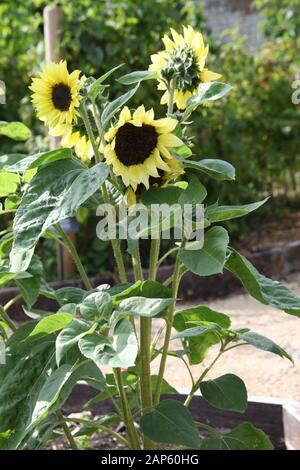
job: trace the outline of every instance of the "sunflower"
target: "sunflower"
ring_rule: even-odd
[[[161,76],[166,80],[159,80],[158,89],[165,91],[161,99],[162,104],[168,103],[169,95],[166,82],[174,78],[176,79],[176,86],[174,94],[174,101],[179,109],[184,109],[189,98],[198,92],[199,84],[212,81],[219,79],[222,75],[210,71],[205,67],[205,63],[208,53],[208,46],[204,45],[203,37],[201,33],[195,31],[191,26],[183,27],[183,35],[179,34],[171,27],[171,35],[172,39],[166,34],[162,40],[165,46],[165,50],[151,56],[152,63],[149,67],[149,70],[161,72]]]
[[[69,148],[74,148],[76,154],[81,160],[86,161],[93,159],[94,154],[91,142],[90,141],[85,134],[83,134],[81,130],[75,126],[75,127],[66,124],[62,124],[50,129],[49,134],[53,136],[63,137],[62,138],[60,143],[62,147]]]
[[[165,187],[167,184],[181,175],[184,174],[184,169],[180,165],[179,161],[175,157],[171,157],[168,162],[169,171],[158,170],[158,177],[149,176],[149,185],[154,186]],[[129,208],[137,203],[137,200],[141,195],[144,189],[144,184],[139,184],[135,191],[130,187],[127,190],[125,194],[125,199]]]
[[[79,105],[80,101],[79,91],[83,82],[79,79],[80,71],[76,70],[71,73],[68,72],[66,62],[62,61],[59,63],[51,63],[43,68],[39,75],[39,78],[33,78],[30,88],[33,92],[32,101],[36,109],[38,118],[51,127],[65,123],[70,124],[76,119],[76,109]]]
[[[160,178],[159,170],[167,172],[171,172],[174,157],[170,154],[169,149],[183,145],[182,141],[172,133],[177,124],[177,120],[170,118],[154,119],[154,113],[153,109],[146,111],[143,105],[135,110],[132,115],[128,107],[124,107],[120,114],[118,123],[109,130],[105,135],[105,139],[107,143],[104,148],[104,153],[107,163],[112,165],[113,172],[117,175],[121,177],[126,187],[131,186],[135,192],[138,185],[142,184],[148,189],[150,184],[149,177]]]

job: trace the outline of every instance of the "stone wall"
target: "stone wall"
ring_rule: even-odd
[[[262,42],[258,27],[259,17],[258,13],[251,6],[253,0],[204,0],[204,9],[208,24],[212,31],[214,37],[218,39],[223,31],[234,26],[238,25],[240,34],[248,38],[247,42],[250,48],[251,47],[257,48]],[[224,38],[228,41],[228,36]]]

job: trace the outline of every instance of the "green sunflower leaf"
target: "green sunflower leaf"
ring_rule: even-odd
[[[268,201],[269,197],[264,199],[264,200],[249,204],[241,205],[230,206],[226,206],[208,207],[206,211],[206,216],[212,223],[226,220],[230,220],[236,218],[244,216],[259,208]]]
[[[217,159],[204,159],[199,161],[187,160],[181,160],[186,168],[191,168],[200,171],[217,180],[235,180],[235,170],[233,166],[229,163],[223,160]]]
[[[189,448],[196,449],[200,447],[200,440],[198,431],[189,410],[183,404],[175,400],[170,399],[166,400],[163,400],[148,413],[144,414],[141,419],[141,427],[144,434],[149,438],[155,442],[183,445]]]
[[[74,216],[77,210],[90,196],[96,192],[106,179],[108,174],[108,168],[106,164],[100,163],[89,169],[85,168],[80,162],[72,159],[63,159],[50,164],[42,168],[33,178],[25,191],[15,216],[13,228],[14,236],[14,242],[10,256],[11,264],[11,271],[25,271],[29,265],[37,242],[41,235],[51,226],[68,217]]]
[[[235,250],[230,247],[230,255],[227,260],[225,266],[228,270],[238,277],[246,290],[250,295],[260,302],[284,311],[289,314],[300,317],[300,299],[284,285],[278,281],[273,280],[261,275],[249,261]]]
[[[229,237],[227,232],[222,226],[215,226],[207,231],[204,236],[204,240],[203,247],[198,250],[185,250],[183,249],[179,251],[179,257],[182,263],[192,272],[200,276],[209,276],[223,272],[223,267],[225,263],[227,247],[229,242]]]
[[[106,127],[106,126],[117,112],[133,97],[137,90],[139,86],[139,82],[136,86],[110,103],[105,107],[101,116],[101,123],[102,127]]]
[[[130,85],[135,83],[139,83],[146,80],[157,79],[159,78],[159,73],[155,71],[151,71],[147,70],[148,71],[138,71],[130,73],[124,75],[118,79],[116,80],[120,83],[124,85]]]
[[[261,430],[248,423],[243,423],[228,433],[221,434],[216,437],[212,437],[204,438],[201,445],[201,450],[273,450],[273,446],[267,435]]]

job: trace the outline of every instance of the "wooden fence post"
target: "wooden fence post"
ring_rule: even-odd
[[[62,58],[60,48],[60,29],[63,16],[62,10],[56,6],[46,6],[43,11],[44,27],[44,33],[45,51],[46,63],[55,62],[59,62]],[[58,275],[60,279],[67,277],[72,277],[76,272],[76,267],[72,257],[68,251],[64,249],[59,245],[57,245],[57,253]],[[58,148],[60,141],[60,137],[51,137],[50,144],[52,149]],[[68,234],[75,246],[76,244],[76,232],[69,232]]]

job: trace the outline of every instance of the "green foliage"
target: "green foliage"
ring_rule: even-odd
[[[270,88],[262,81],[261,59],[242,49],[240,42],[226,47],[223,62],[240,81],[233,91],[236,101],[211,108],[212,102],[227,95],[232,86],[219,82],[201,87],[197,96],[190,99],[186,111],[173,113],[171,99],[166,113],[177,119],[176,134],[186,140],[176,155],[186,169],[181,181],[173,182],[165,188],[154,187],[140,195],[146,204],[159,203],[176,204],[181,211],[183,204],[195,205],[206,200],[203,243],[192,244],[184,239],[170,251],[177,254],[171,289],[156,280],[156,268],[161,262],[158,240],[152,238],[148,279],[144,281],[138,248],[140,239],[150,228],[141,229],[138,237],[127,242],[135,277],[135,283],[127,282],[121,243],[117,238],[110,241],[123,283],[116,286],[103,285],[93,288],[75,247],[59,225],[60,221],[76,214],[84,219],[84,208],[97,206],[100,201],[110,201],[118,207],[125,192],[124,185],[102,160],[102,134],[111,124],[120,108],[130,99],[132,103],[149,91],[147,106],[153,102],[153,74],[146,71],[144,48],[158,49],[156,41],[162,32],[162,27],[193,13],[193,2],[173,12],[174,1],[140,2],[139,8],[130,0],[124,3],[113,1],[98,3],[87,0],[75,4],[61,0],[65,15],[64,44],[73,69],[77,66],[99,77],[100,65],[105,67],[99,79],[89,77],[85,84],[79,111],[95,150],[95,160],[87,166],[74,159],[70,150],[5,154],[0,160],[2,191],[1,215],[16,211],[12,231],[6,228],[0,246],[0,282],[16,282],[26,305],[23,310],[34,320],[17,329],[6,312],[19,296],[0,309],[0,330],[7,347],[7,364],[0,368],[0,447],[11,449],[41,448],[57,426],[63,429],[72,447],[76,448],[74,427],[68,426],[71,421],[79,426],[75,435],[84,439],[97,429],[112,435],[131,449],[149,449],[170,444],[195,449],[270,450],[272,446],[267,435],[246,422],[229,432],[223,433],[205,423],[195,422],[188,408],[195,393],[200,389],[205,400],[218,409],[243,413],[247,406],[246,386],[239,377],[229,373],[214,379],[206,378],[216,362],[229,350],[251,346],[292,361],[288,353],[270,339],[247,329],[232,330],[229,316],[201,305],[176,311],[179,283],[184,272],[191,271],[201,277],[222,273],[224,267],[238,278],[253,298],[296,316],[300,316],[300,300],[283,285],[263,276],[238,252],[230,248],[228,230],[212,224],[244,216],[263,205],[267,200],[244,204],[243,197],[254,191],[262,194],[267,172],[263,171],[250,189],[247,184],[237,206],[234,192],[226,192],[226,205],[220,205],[216,189],[235,179],[235,166],[241,171],[239,160],[245,155],[241,143],[248,142],[244,118],[258,133],[253,151],[265,154],[266,141],[256,119],[262,102],[256,101],[254,108],[248,107],[249,91],[253,85],[249,77],[243,82],[245,70],[256,70],[255,85],[268,110]],[[34,253],[41,236],[49,241],[62,243],[72,256],[85,287],[51,290],[46,284],[40,259]],[[110,398],[117,412],[101,418],[95,422],[84,418],[65,418],[60,411],[78,381],[84,381],[97,391],[87,405]],[[184,403],[161,398],[161,393],[176,394],[176,390],[163,378],[168,354],[183,361],[192,380],[191,390]],[[187,120],[201,105],[202,113],[198,136],[202,139],[201,154],[205,153],[209,158],[194,158],[186,132],[190,124]],[[132,68],[112,87],[102,83],[118,68],[115,64],[108,72],[109,60],[122,63],[127,54],[132,60],[125,61]],[[3,123],[2,134],[17,140],[30,136],[22,125]],[[35,310],[34,305],[41,294],[59,302],[59,311],[53,312]],[[211,158],[215,137],[211,138],[211,128],[215,135],[224,131],[221,142],[236,151],[228,152],[231,163],[223,160],[225,152],[218,141],[219,158]],[[212,346],[218,353],[195,380],[190,365],[201,363]],[[152,317],[161,317],[165,327],[163,347],[157,348],[163,328],[152,336]],[[245,160],[245,181],[258,166],[255,152],[250,165],[248,154]],[[125,422],[127,437],[107,427],[111,422]],[[272,79],[276,85],[282,85],[281,64],[272,68]],[[169,351],[170,339],[180,339],[183,348],[178,351]],[[273,166],[267,166],[267,170],[282,169],[288,162],[285,155]],[[157,358],[161,360],[158,375],[151,375],[151,361]],[[160,237],[168,222],[161,219],[154,227]],[[230,139],[221,117],[229,110]],[[27,4],[29,8],[41,8],[45,3],[37,0]],[[87,113],[91,104],[96,106],[91,125]],[[154,25],[152,15],[156,6],[158,14]],[[14,35],[4,22],[4,33]],[[240,141],[232,136],[240,129]],[[135,426],[136,416],[140,421],[140,431]],[[126,93],[120,82],[131,87]],[[112,369],[103,377],[102,368]],[[0,11],[7,13],[5,2]],[[178,331],[172,338],[172,327]],[[230,54],[235,46],[238,54]],[[132,72],[133,63],[139,72]],[[172,225],[177,224],[173,214]]]
[[[226,374],[215,379],[204,381],[200,384],[200,390],[204,399],[208,401],[211,405],[224,410],[233,411],[243,413],[247,407],[247,391],[244,383],[240,378],[233,374]]]
[[[255,6],[263,17],[262,29],[265,35],[270,38],[286,37],[288,38],[295,39],[299,37],[300,31],[300,6],[298,0],[255,0]]]
[[[91,196],[96,192],[96,188],[100,186],[105,180],[108,172],[107,167],[103,162],[90,169],[85,168],[80,162],[74,159],[63,159],[53,163],[40,170],[32,180],[30,185],[24,195],[14,220],[14,231],[15,235],[13,247],[11,254],[11,260],[12,270],[26,270],[29,264],[36,244],[42,233],[52,225],[70,216],[74,216],[78,208]],[[32,225],[33,220],[36,222]]]
[[[178,401],[174,400],[163,400],[160,404],[154,407],[152,411],[144,415],[141,420],[141,427],[144,433],[153,441],[158,442],[176,444],[182,445],[194,449],[199,448],[200,444],[199,434],[190,413],[185,406]]]
[[[189,270],[201,276],[208,276],[222,272],[226,257],[226,253],[229,240],[227,231],[222,226],[215,226],[206,232],[203,245],[199,250],[191,249],[184,249],[180,250],[180,260]]]
[[[245,231],[266,218],[271,218],[276,207],[286,210],[298,194],[299,182],[297,175],[300,160],[298,123],[300,119],[300,107],[292,103],[292,82],[296,79],[299,62],[298,46],[295,39],[282,38],[266,43],[256,50],[247,47],[246,39],[232,31],[231,42],[222,46],[222,52],[216,59],[215,69],[222,73],[223,77],[232,83],[233,88],[228,96],[215,105],[202,108],[202,112],[194,117],[195,148],[201,148],[201,155],[216,155],[227,160],[236,168],[236,178],[240,184],[231,186],[231,191],[227,192],[227,185],[218,184],[218,197],[222,204],[246,203],[257,198],[263,199],[267,194],[272,195],[274,199],[254,217],[240,224],[238,231]],[[278,20],[277,11],[283,2],[274,0],[260,3],[273,3],[279,5],[274,10],[274,20],[280,29],[282,23]],[[205,182],[213,203],[217,197],[217,193],[209,181]],[[237,224],[230,224],[230,228],[237,228]],[[294,15],[296,22],[299,16]],[[287,27],[286,32],[292,31]]]
[[[264,432],[248,423],[242,423],[229,433],[221,434],[215,437],[210,437],[203,439],[201,447],[202,450],[273,450],[273,447],[269,439]]]

